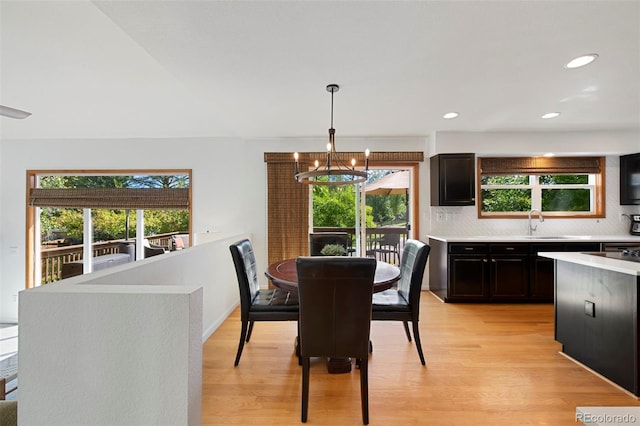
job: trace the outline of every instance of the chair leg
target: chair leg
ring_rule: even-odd
[[[363,424],[368,425],[369,423],[369,415],[368,392],[368,358],[361,359],[360,370],[361,394],[362,416]]]
[[[310,360],[310,357],[305,357],[302,361],[302,408],[301,421],[305,424],[307,420],[308,410],[309,384]]]
[[[254,324],[254,321],[249,321],[249,325],[248,332],[246,336],[246,342],[249,342],[250,338],[251,337]]]
[[[413,330],[413,331],[415,342],[418,352],[422,365],[426,365],[424,357],[419,333],[418,322],[417,320],[413,321],[412,320]]]
[[[238,366],[240,360],[244,345],[245,341],[246,338],[248,342],[247,334],[248,322],[249,321],[242,321],[242,324],[240,337],[239,344],[236,357],[235,359],[234,366]]]
[[[408,321],[403,321],[405,332],[409,342],[413,341],[412,340],[408,325]]]

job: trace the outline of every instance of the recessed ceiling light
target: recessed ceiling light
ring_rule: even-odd
[[[459,114],[456,112],[449,112],[443,115],[444,120],[445,119],[452,119],[458,117]]]
[[[551,157],[555,156],[555,154],[551,152],[543,154],[544,157]]]
[[[578,68],[589,64],[598,58],[598,54],[587,54],[589,55],[585,55],[575,58],[566,64],[564,67],[569,69]]]
[[[549,112],[551,113],[547,113],[541,116],[542,119],[550,119],[555,118],[561,115],[560,114],[559,112]]]

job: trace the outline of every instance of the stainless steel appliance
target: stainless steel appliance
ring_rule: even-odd
[[[631,222],[630,233],[632,235],[640,235],[640,214],[636,215],[630,215]]]
[[[636,262],[640,262],[640,247],[631,247],[621,248],[621,246],[619,250],[611,250],[602,252],[594,253],[585,253],[587,254],[604,257],[621,260]]]

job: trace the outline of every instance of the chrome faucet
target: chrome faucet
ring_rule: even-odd
[[[541,211],[537,209],[532,209],[528,214],[528,235],[531,236],[533,231],[537,229],[536,225],[532,226],[531,219],[532,221],[532,215],[535,211],[536,212],[538,213],[539,219],[540,222],[544,222],[544,218]]]

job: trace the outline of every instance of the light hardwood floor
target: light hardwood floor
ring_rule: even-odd
[[[369,383],[370,425],[575,425],[576,406],[640,406],[639,400],[559,354],[560,344],[554,341],[553,304],[444,304],[428,292],[422,292],[420,329],[427,365],[421,366],[414,344],[407,341],[400,322],[373,322],[371,332],[374,350],[370,358]],[[239,310],[236,310],[204,344],[202,420],[203,425],[300,424],[301,371],[294,353],[295,322],[256,322],[250,343],[246,344],[239,367],[233,366],[240,330]],[[359,370],[346,374],[328,375],[322,359],[311,366],[308,425],[361,425]]]

